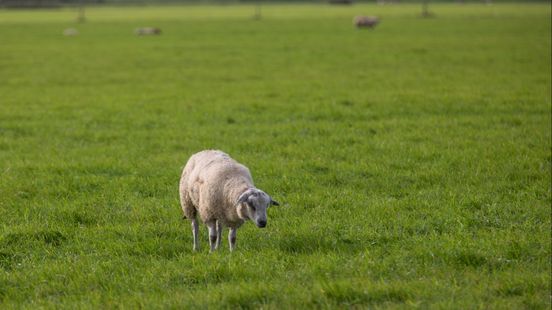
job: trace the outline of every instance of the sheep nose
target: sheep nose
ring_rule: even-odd
[[[257,224],[257,225],[259,228],[263,228],[265,227],[267,222],[265,221],[259,221]]]

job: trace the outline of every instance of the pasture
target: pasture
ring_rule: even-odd
[[[457,308],[550,308],[551,150],[551,4],[431,5],[435,18],[419,18],[419,5],[376,6],[264,5],[261,20],[252,19],[254,7],[243,5],[216,6],[88,7],[86,24],[75,24],[76,10],[0,10],[0,308],[224,308]],[[247,222],[238,232],[237,250],[231,254],[225,237],[220,251],[209,255],[206,227],[202,225],[202,251],[193,254],[190,223],[181,219],[177,181],[189,155],[206,148],[222,149],[250,168],[256,184],[284,205],[269,209],[267,228],[262,230]],[[382,22],[373,30],[355,30],[350,21],[358,14],[380,15]],[[160,26],[161,36],[134,36],[135,27]],[[78,36],[63,37],[63,29],[78,28]]]

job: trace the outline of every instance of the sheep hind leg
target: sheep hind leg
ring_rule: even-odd
[[[216,221],[210,221],[206,223],[205,223],[208,228],[209,235],[210,251],[211,252],[213,252],[216,248],[217,236]]]
[[[223,227],[221,222],[217,220],[216,225],[216,232],[217,237],[215,247],[215,249],[221,248],[220,247],[222,236]]]
[[[193,249],[194,251],[198,251],[199,249],[199,224],[197,219],[196,218],[192,218],[191,221],[193,237]]]

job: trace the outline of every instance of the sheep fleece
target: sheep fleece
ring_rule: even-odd
[[[221,221],[226,227],[236,228],[240,226],[244,223],[244,219],[238,215],[239,210],[236,205],[239,195],[248,189],[254,187],[251,175],[248,168],[239,163],[223,152],[214,150],[208,150],[194,154],[188,161],[183,171],[180,183],[180,197],[184,214],[189,219],[195,218],[198,213],[202,222],[207,222],[217,220]]]

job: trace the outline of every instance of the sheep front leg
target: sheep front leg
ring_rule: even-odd
[[[199,249],[199,224],[196,218],[194,218],[191,220],[192,224],[193,242],[193,249],[194,251],[198,251]]]
[[[221,222],[217,220],[216,225],[217,240],[216,241],[215,249],[217,249],[220,247],[222,235],[223,227]]]
[[[230,251],[233,251],[235,249],[236,237],[237,232],[237,228],[230,228],[228,237],[230,249]]]
[[[216,248],[217,236],[216,221],[211,221],[206,223],[207,227],[208,227],[209,237],[210,248],[210,252],[213,252]]]

